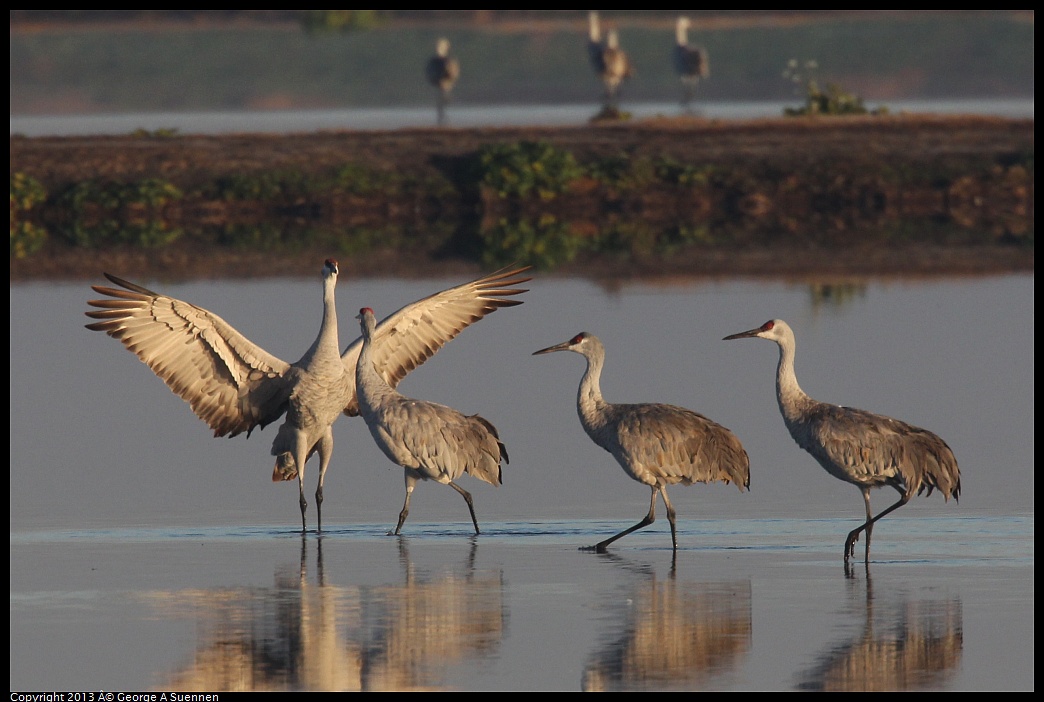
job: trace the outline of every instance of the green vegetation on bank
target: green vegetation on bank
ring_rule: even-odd
[[[1011,154],[1001,159],[937,158],[929,169],[863,161],[858,154],[826,163],[805,164],[789,172],[776,165],[737,162],[728,167],[622,154],[584,160],[547,142],[523,140],[486,145],[439,176],[384,170],[353,162],[314,172],[289,169],[234,173],[184,187],[152,176],[121,182],[93,179],[66,184],[51,191],[22,171],[11,175],[11,259],[44,255],[49,246],[93,249],[124,247],[158,249],[179,244],[289,253],[318,247],[352,256],[380,250],[410,251],[480,261],[489,266],[519,261],[548,271],[588,254],[625,260],[663,260],[694,249],[748,249],[787,238],[790,243],[829,247],[869,243],[950,242],[1033,245],[1033,226],[1026,200],[1033,187],[1033,153]]]

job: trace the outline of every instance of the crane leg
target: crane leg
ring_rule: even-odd
[[[302,522],[302,533],[306,533],[306,521],[305,517],[308,504],[304,495],[303,480],[303,471],[299,470],[298,478],[299,480],[299,500]]]
[[[328,428],[327,432],[320,441],[318,445],[318,450],[320,461],[319,477],[317,489],[315,494],[317,509],[317,531],[321,533],[322,527],[321,508],[323,500],[323,487],[325,475],[328,468],[332,454],[333,444],[332,429]]]
[[[472,496],[467,491],[451,481],[447,484],[463,496],[468,506],[475,530],[476,535],[480,533],[474,509]]]
[[[658,491],[657,487],[653,486],[649,511],[645,518],[638,523],[611,537],[597,544],[593,547],[582,547],[581,550],[589,551],[593,550],[599,553],[605,553],[610,544],[628,534],[652,524],[655,520],[655,508]]]
[[[667,492],[665,486],[660,486],[659,491],[662,496],[667,512],[667,514],[671,530],[673,550],[676,552],[678,547],[676,532],[676,514],[674,509],[668,498]],[[655,499],[655,491],[654,493],[654,501]]]
[[[400,512],[395,530],[391,533],[394,535],[399,535],[402,526],[408,516],[410,500],[416,484],[416,479],[412,479],[408,471],[405,473],[406,491],[406,497],[401,511]]]
[[[911,494],[903,493],[899,500],[876,516],[872,516],[870,505],[869,488],[862,489],[865,504],[867,520],[863,525],[851,531],[846,539],[844,557],[846,563],[854,554],[854,544],[858,540],[860,532],[866,531],[865,551],[864,562],[868,564],[872,531],[875,523],[883,517],[907,503],[911,499]]]
[[[437,116],[437,125],[442,126],[446,123],[446,108],[448,100],[444,93],[440,92],[437,96],[436,102]]]
[[[296,468],[296,472],[299,484],[299,500],[302,522],[302,534],[307,532],[305,516],[308,504],[304,494],[304,478],[306,462],[309,456],[308,452],[308,448],[302,435],[298,433],[294,441],[292,454]]]

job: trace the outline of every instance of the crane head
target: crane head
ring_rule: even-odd
[[[565,342],[536,351],[531,355],[538,355],[558,351],[568,350],[580,353],[583,353],[580,350],[589,339],[596,338],[588,332],[580,332],[569,340]]]
[[[793,333],[787,323],[780,319],[773,319],[768,321],[759,327],[746,331],[730,335],[723,338],[723,340],[729,340],[754,337],[767,339],[779,343],[787,337],[793,339]]]

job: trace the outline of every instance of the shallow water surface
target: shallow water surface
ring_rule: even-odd
[[[419,484],[401,537],[388,536],[404,499],[402,475],[375,447],[360,419],[341,419],[325,491],[323,537],[314,534],[314,504],[302,539],[296,486],[270,483],[272,426],[246,439],[218,440],[148,369],[109,337],[82,329],[89,289],[85,284],[14,285],[11,289],[11,690],[361,690],[793,690],[820,689],[1033,690],[1033,334],[1033,276],[964,280],[870,282],[825,300],[805,283],[679,281],[604,289],[587,281],[536,277],[521,307],[496,312],[459,337],[401,383],[400,391],[482,414],[498,427],[512,457],[498,489],[465,477],[483,533],[475,537],[460,495],[434,483]],[[843,538],[863,517],[859,491],[825,474],[786,434],[774,397],[775,347],[761,340],[720,341],[777,315],[790,321],[798,336],[797,375],[811,396],[897,416],[941,434],[961,461],[961,503],[923,496],[877,523],[869,566],[842,567]],[[648,509],[649,489],[635,483],[582,433],[574,401],[584,362],[573,354],[529,355],[583,329],[600,335],[609,350],[601,388],[610,401],[664,401],[693,408],[734,430],[751,457],[751,491],[720,485],[676,486],[669,491],[678,515],[679,550],[673,558],[666,518],[615,543],[607,555],[578,551],[638,521]],[[297,359],[315,336],[322,306],[317,280],[224,281],[184,284],[138,281],[213,310],[276,356]],[[355,337],[353,311],[366,304],[383,314],[461,280],[356,280],[347,275],[338,289],[342,342]],[[875,512],[888,505],[895,494],[874,492]],[[308,466],[306,496],[315,488],[315,467]]]
[[[878,554],[869,568],[857,564],[847,574],[839,558],[845,520],[679,520],[682,546],[673,559],[665,524],[631,536],[608,554],[582,553],[576,548],[618,528],[614,522],[492,523],[477,538],[463,525],[417,523],[401,537],[386,536],[386,524],[333,525],[321,538],[267,527],[27,533],[12,539],[12,689],[302,690],[467,690],[1032,689],[1033,593],[1032,518],[897,518],[877,535]],[[37,656],[43,650],[64,665],[54,668]]]

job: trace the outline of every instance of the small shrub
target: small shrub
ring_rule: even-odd
[[[804,93],[805,103],[801,108],[784,108],[784,114],[788,116],[833,115],[861,115],[870,113],[863,103],[862,98],[845,90],[836,84],[829,83],[822,89],[816,76],[818,64],[815,60],[806,61],[803,67],[799,67],[797,60],[792,59],[783,73],[784,78],[801,85]],[[887,111],[886,107],[873,111],[876,115]]]
[[[479,155],[480,181],[482,185],[491,189],[501,198],[526,197],[533,194],[545,201],[553,199],[566,190],[569,185],[584,175],[584,170],[576,161],[571,153],[560,150],[545,142],[522,141],[517,143],[491,145],[482,149]]]
[[[653,183],[658,177],[657,169],[648,158],[633,158],[625,154],[603,159],[588,165],[587,170],[591,177],[609,186],[622,190],[631,190],[646,187]]]
[[[10,205],[13,217],[15,212],[26,212],[46,201],[47,193],[43,186],[35,179],[21,172],[17,172],[10,177]]]

